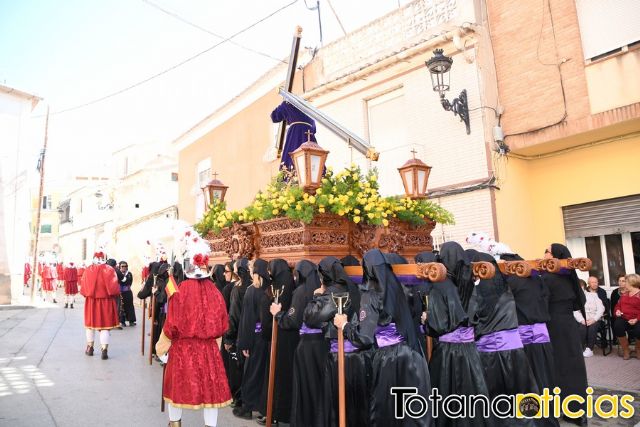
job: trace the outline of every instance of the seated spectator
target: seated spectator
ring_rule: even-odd
[[[574,311],[574,316],[576,320],[580,325],[583,348],[583,357],[589,357],[593,356],[593,349],[595,345],[597,332],[600,328],[600,321],[605,311],[605,307],[600,298],[596,290],[586,284],[583,280],[579,280],[586,297],[585,307],[586,321],[580,310]],[[596,280],[596,288],[597,286],[597,278]]]
[[[596,292],[602,303],[605,309],[604,315],[605,317],[610,315],[610,302],[608,298],[607,293],[604,289],[599,286],[599,279],[594,276],[590,276],[587,281],[590,292]]]
[[[611,298],[611,309],[615,308],[619,300],[621,295],[625,294],[627,292],[626,281],[626,277],[624,274],[620,274],[616,277],[618,288],[612,291]]]
[[[636,274],[630,274],[626,276],[626,286],[628,291],[621,295],[614,309],[614,332],[619,342],[623,349],[623,359],[628,360],[630,356],[629,347],[629,338],[640,338],[640,322],[637,321],[640,317],[640,275]],[[636,357],[638,357],[637,350]]]

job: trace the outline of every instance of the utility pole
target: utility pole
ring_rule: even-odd
[[[42,203],[44,183],[45,161],[48,138],[49,108],[47,106],[47,111],[45,125],[44,145],[40,157],[40,178],[38,198],[37,218],[36,220],[34,241],[33,254],[32,282],[30,299],[32,304],[34,303],[34,299],[36,283],[36,277],[38,273],[38,243],[40,231],[40,227]]]

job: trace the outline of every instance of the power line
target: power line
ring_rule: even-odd
[[[136,83],[91,101],[72,107],[67,108],[59,111],[50,113],[50,115],[57,115],[72,111],[98,103],[126,92],[132,89],[142,85],[184,65],[225,43],[256,26],[276,14],[286,9],[299,1],[297,0],[293,0],[293,1],[268,14],[264,17],[248,26],[202,51],[170,67]],[[45,116],[43,115],[33,116],[33,118]]]
[[[192,22],[171,11],[167,10],[160,6],[148,0],[142,0],[143,2],[172,17],[188,25],[197,29],[220,39],[225,39],[225,36],[220,35],[211,31]],[[248,51],[268,58],[278,62],[285,63],[287,62],[280,59],[272,56],[266,53],[256,50],[233,41],[230,41],[230,43],[243,49]]]

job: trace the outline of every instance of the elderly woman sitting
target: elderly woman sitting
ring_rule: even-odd
[[[628,274],[626,278],[627,293],[622,295],[614,308],[614,332],[623,350],[623,358],[628,361],[630,355],[629,348],[629,338],[640,338],[640,322],[637,321],[640,319],[640,275],[636,274]],[[636,351],[636,358],[638,356]]]
[[[581,311],[574,311],[574,316],[576,320],[580,325],[581,337],[584,350],[583,357],[589,357],[593,356],[593,348],[595,345],[597,332],[600,327],[600,321],[605,311],[605,307],[598,295],[597,291],[593,291],[583,280],[579,280],[586,297],[585,307],[586,320]]]

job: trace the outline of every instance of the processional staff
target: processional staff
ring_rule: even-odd
[[[153,344],[156,322],[155,318],[156,306],[156,297],[155,293],[157,280],[157,274],[154,274],[153,279],[153,285],[151,297],[151,330],[150,340],[149,347],[149,365],[152,365],[153,355],[153,348],[154,342]]]
[[[339,427],[346,427],[346,406],[345,371],[344,344],[344,338],[343,331],[341,328],[338,332],[338,392],[339,414]],[[338,314],[342,315],[345,307],[349,300],[349,293],[339,293],[335,294],[331,294],[333,300],[337,307]]]
[[[269,370],[267,403],[266,426],[271,427],[273,412],[273,398],[275,378],[275,373],[277,349],[278,327],[278,323],[274,314],[273,316],[272,330],[271,337],[270,360]],[[273,304],[279,304],[279,299],[284,289],[284,285],[279,289],[275,289],[271,284],[271,291],[274,298]]]

